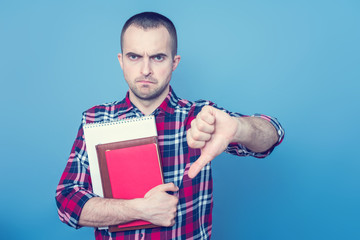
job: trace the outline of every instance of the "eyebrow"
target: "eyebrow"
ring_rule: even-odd
[[[167,57],[168,55],[164,53],[158,53],[156,54],[150,55],[149,57],[151,58],[156,57],[160,57],[158,56],[163,57]],[[141,57],[143,56],[132,52],[128,52],[127,54],[126,52],[126,56],[131,56],[131,55],[139,57]]]
[[[134,55],[138,57],[141,57],[141,55],[131,52],[127,52],[129,53],[126,53],[126,56]]]
[[[158,53],[158,54],[151,55],[150,58],[159,57],[167,57],[167,54],[162,53]]]

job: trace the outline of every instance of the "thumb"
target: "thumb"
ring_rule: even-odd
[[[145,197],[145,198],[150,196],[156,192],[161,192],[159,191],[165,192],[169,191],[174,192],[178,191],[180,189],[173,183],[169,183],[165,184],[162,184],[158,185],[151,189],[146,193],[144,197]]]
[[[210,162],[213,158],[211,156],[203,154],[201,154],[199,158],[191,165],[188,174],[189,178],[193,178],[197,176],[197,175],[206,164]]]

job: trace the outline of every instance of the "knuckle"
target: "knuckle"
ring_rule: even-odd
[[[193,122],[192,120],[190,124],[192,128],[193,127],[196,125],[196,119],[193,120]]]
[[[208,108],[212,108],[208,105],[206,105],[202,108],[205,110],[210,109]]]
[[[168,227],[173,225],[173,219],[169,219],[165,221],[165,226],[167,226]]]
[[[203,140],[202,142],[198,142],[197,144],[197,148],[203,148],[205,146],[205,142]]]
[[[197,125],[197,128],[201,131],[203,131],[205,129],[205,125],[204,121],[199,121]]]
[[[177,199],[179,198],[174,197],[172,200],[172,204],[176,206],[177,205],[179,200]],[[175,208],[176,210],[176,207]]]
[[[203,140],[207,141],[211,140],[212,135],[210,134],[206,134],[204,138],[206,138]]]
[[[197,132],[193,132],[192,137],[196,140],[198,140],[200,137],[200,133],[196,131]]]
[[[191,137],[192,133],[191,135],[191,129],[187,131],[186,136],[187,141],[191,141]]]
[[[212,134],[215,130],[215,126],[214,125],[210,125],[210,131]]]
[[[189,137],[187,140],[188,146],[190,147],[194,147],[194,140],[193,139]]]
[[[201,113],[203,114],[201,115],[208,114],[211,109],[211,107],[207,105],[203,107]]]

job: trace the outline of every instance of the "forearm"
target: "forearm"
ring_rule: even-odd
[[[234,137],[232,142],[236,142],[241,144],[245,146],[249,149],[255,152],[264,152],[270,149],[277,142],[279,137],[276,130],[272,124],[268,121],[264,119],[257,117],[240,117],[236,118],[238,125],[237,130]]]
[[[143,218],[142,217],[141,214],[143,212],[140,210],[143,199],[121,200],[123,199],[110,199],[95,197],[87,201],[82,210],[79,221],[79,225],[83,226],[100,227],[113,225],[120,224]]]
[[[107,199],[98,197],[94,197],[87,201],[84,206],[80,215],[79,224],[81,226],[85,226],[100,227],[120,224],[136,220],[144,220],[160,226],[171,226],[175,223],[174,220],[177,210],[178,198],[167,193],[170,192],[178,191],[178,188],[172,183],[168,183],[159,185],[153,188],[145,194],[144,198],[140,198],[128,200],[118,199]]]

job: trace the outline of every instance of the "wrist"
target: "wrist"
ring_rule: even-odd
[[[117,205],[117,209],[115,209],[116,212],[118,216],[116,217],[118,218],[120,222],[128,222],[138,220],[143,218],[142,214],[143,214],[141,206],[142,206],[142,199],[137,199],[126,200],[120,199],[116,199],[118,204]]]
[[[236,127],[234,136],[231,142],[234,143],[246,144],[246,139],[248,139],[248,133],[247,129],[249,129],[249,124],[247,120],[246,122],[246,117],[233,117],[234,120],[236,120]]]

